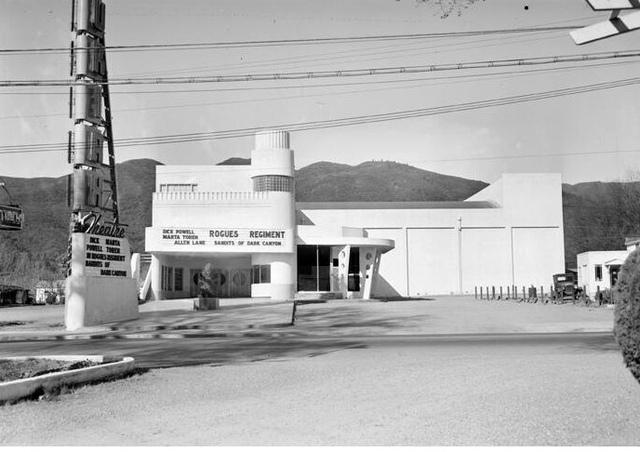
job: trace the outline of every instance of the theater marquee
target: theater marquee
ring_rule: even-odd
[[[147,252],[227,252],[250,253],[262,252],[269,253],[289,253],[294,251],[294,241],[293,230],[289,229],[207,228],[179,228],[146,228],[146,234]]]
[[[79,233],[75,233],[71,235],[75,245],[74,254],[76,258],[71,261],[72,275],[83,276],[122,277],[128,278],[131,277],[130,257],[130,247],[127,239],[93,234]]]

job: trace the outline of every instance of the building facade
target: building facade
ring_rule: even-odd
[[[148,285],[152,299],[190,298],[197,296],[199,276],[207,262],[213,267],[215,292],[217,297],[290,299],[307,293],[326,294],[347,298],[473,293],[475,286],[551,285],[552,274],[564,272],[564,257],[561,182],[559,174],[510,174],[463,202],[345,203],[295,203],[294,158],[287,131],[266,131],[257,134],[250,165],[198,166],[158,166],[153,204],[153,224],[146,231],[146,249],[152,256]]]
[[[598,291],[610,290],[615,284],[622,266],[627,258],[629,254],[640,247],[640,238],[636,237],[630,237],[625,239],[625,244],[626,250],[600,251],[592,251],[581,253],[577,255],[578,274],[578,285],[584,288],[586,294],[593,298]]]
[[[586,295],[593,297],[598,292],[611,289],[615,285],[621,267],[630,252],[626,250],[612,251],[594,251],[577,254],[578,278],[578,285],[584,289]]]

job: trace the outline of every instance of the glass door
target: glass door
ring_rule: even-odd
[[[297,247],[298,275],[298,291],[327,292],[331,290],[331,275],[330,271],[331,263],[331,246],[307,245],[300,245]]]

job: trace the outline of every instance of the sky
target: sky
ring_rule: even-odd
[[[280,128],[284,125],[451,106],[456,111],[374,123],[290,132],[297,169],[321,160],[352,165],[374,160],[396,161],[431,171],[492,183],[503,173],[560,172],[565,183],[628,180],[640,170],[640,89],[637,83],[621,83],[619,87],[461,111],[458,105],[546,92],[640,77],[640,57],[513,67],[489,67],[432,72],[284,80],[177,84],[114,85],[110,88],[115,140],[171,135],[216,132],[245,128]],[[106,0],[106,46],[114,46],[290,40],[313,40],[303,45],[253,46],[220,46],[214,48],[107,51],[109,80],[125,79],[295,73],[452,64],[640,50],[640,30],[577,47],[565,30],[459,36],[460,32],[587,25],[608,19],[608,12],[594,12],[584,0],[483,0],[445,14],[448,1],[374,0]],[[7,152],[16,146],[66,143],[70,128],[68,87],[30,87],[0,86],[0,175],[12,177],[57,177],[72,172],[64,150],[43,152]],[[10,49],[69,48],[71,0],[0,0],[0,82],[23,80],[70,80],[68,52],[1,52]],[[249,157],[253,144],[252,136],[178,143],[115,147],[117,162],[149,157],[165,164],[215,164],[231,157]],[[319,43],[317,39],[444,33],[448,36],[406,40],[351,40],[339,43]]]

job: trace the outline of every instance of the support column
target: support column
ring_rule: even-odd
[[[161,267],[162,263],[159,257],[153,254],[151,260],[151,265],[149,271],[151,274],[151,300],[157,300],[161,299],[162,295],[161,286],[162,274]]]
[[[375,248],[361,248],[361,262],[364,269],[364,278],[363,299],[370,299],[371,297],[373,283],[375,275],[377,272],[377,263],[379,266],[378,250]]]
[[[339,255],[339,274],[340,288],[343,298],[346,299],[348,295],[348,273],[350,257],[350,251],[351,247],[348,245],[344,246]]]

